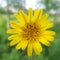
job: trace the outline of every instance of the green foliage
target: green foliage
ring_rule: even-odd
[[[48,12],[51,10],[58,10],[60,7],[60,1],[58,0],[38,0],[39,5],[41,2],[42,2],[45,7],[45,11]]]
[[[7,11],[3,9],[5,8],[0,8],[0,13],[2,14],[6,14],[7,12]],[[9,9],[8,12],[9,14],[13,14],[12,13]]]

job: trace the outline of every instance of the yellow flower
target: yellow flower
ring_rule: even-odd
[[[52,22],[49,20],[47,20],[48,16],[48,14],[47,13],[43,15],[42,16],[43,10],[36,10],[32,11],[31,7],[28,11],[28,14],[26,14],[21,10],[17,13],[13,15],[17,18],[18,22],[17,20],[16,22],[11,20],[10,21],[11,30],[10,28],[7,32],[9,34],[13,34],[7,39],[12,41],[10,43],[11,46],[16,45],[16,49],[19,50],[20,49],[25,50],[27,47],[27,52],[28,56],[31,56],[33,52],[33,51],[38,55],[42,52],[42,48],[41,44],[43,44],[47,46],[50,46],[50,41],[53,41],[54,39],[55,32],[53,31],[47,30],[50,28],[54,26]]]

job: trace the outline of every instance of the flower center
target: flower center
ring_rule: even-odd
[[[24,29],[23,27],[23,29],[24,33],[23,31],[23,37],[24,37],[28,40],[36,40],[36,39],[38,36],[39,29],[38,28],[35,24],[26,24]]]

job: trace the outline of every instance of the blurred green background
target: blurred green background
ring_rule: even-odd
[[[44,11],[45,14],[46,12],[49,13],[50,16],[49,17],[50,20],[52,20],[52,22],[56,25],[52,28],[50,29],[53,30],[57,33],[55,37],[55,40],[52,42],[50,47],[43,46],[43,52],[38,56],[34,54],[33,56],[33,60],[60,60],[60,0],[0,0],[0,60],[32,60],[32,56],[31,58],[26,55],[26,51],[21,52],[23,51],[18,51],[14,48],[16,47],[11,47],[9,46],[9,42],[7,38],[8,38],[8,35],[6,34],[6,30],[9,29],[9,20],[13,20],[16,18],[12,15],[17,12],[19,12],[17,11],[21,9],[24,10],[27,14],[27,9],[31,7],[32,8],[34,9],[32,10],[37,9],[41,9],[41,7]]]

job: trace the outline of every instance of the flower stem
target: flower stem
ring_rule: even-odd
[[[34,55],[32,53],[31,60],[34,60]]]

